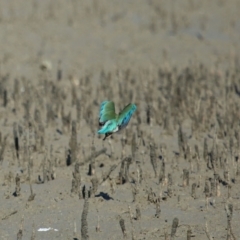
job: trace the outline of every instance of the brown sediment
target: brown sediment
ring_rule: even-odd
[[[1,239],[25,239],[81,239],[120,239],[124,237],[135,239],[226,239],[240,239],[240,230],[238,226],[239,206],[240,146],[239,100],[240,94],[240,60],[238,10],[240,6],[238,0],[191,1],[187,0],[173,1],[152,0],[148,1],[95,1],[43,1],[30,0],[27,6],[23,0],[0,1],[0,126],[0,186],[0,211],[2,221],[0,225]],[[117,113],[131,101],[138,107],[127,127],[118,134],[114,134],[103,141],[104,136],[97,134],[99,107],[103,100],[114,100]],[[39,232],[38,228],[51,228],[45,232]],[[122,233],[118,216],[121,216]]]

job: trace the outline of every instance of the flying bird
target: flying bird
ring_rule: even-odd
[[[101,126],[101,129],[97,131],[100,134],[105,134],[104,140],[109,136],[116,132],[120,131],[121,130],[127,126],[131,118],[131,117],[136,110],[137,108],[135,104],[130,103],[126,106],[125,106],[123,110],[118,114],[115,113],[115,106],[113,102],[111,101],[105,101],[100,104],[99,118],[99,126]]]

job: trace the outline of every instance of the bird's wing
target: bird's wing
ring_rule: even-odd
[[[131,118],[131,117],[136,110],[137,108],[135,104],[130,104],[132,103],[128,104],[119,114],[118,119],[117,123],[118,121],[119,130],[125,127],[126,127],[129,122]]]
[[[102,126],[109,120],[116,118],[115,107],[114,103],[111,101],[105,101],[103,102],[102,102],[100,106],[99,117],[99,125]]]

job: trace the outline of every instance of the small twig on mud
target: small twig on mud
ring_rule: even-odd
[[[116,169],[117,165],[115,164],[111,166],[108,172],[103,175],[103,178],[99,185],[100,185],[104,182],[109,178],[111,173]]]
[[[207,238],[209,239],[207,240],[213,240],[213,238],[210,234],[208,229],[208,225],[206,220],[205,226],[205,230],[204,228]]]
[[[21,221],[20,225],[19,230],[17,234],[17,240],[22,240],[23,232],[24,217],[23,215]]]
[[[87,218],[89,207],[88,194],[85,194],[85,198],[84,203],[82,214],[81,221],[81,239],[83,240],[87,240],[89,239],[88,232],[88,227]]]
[[[7,219],[11,216],[17,213],[19,211],[16,210],[6,215],[2,218],[2,220],[6,220]]]
[[[102,149],[92,154],[87,158],[86,158],[84,162],[80,163],[80,167],[81,166],[89,162],[89,160],[90,162],[92,158],[96,158],[100,155],[106,153],[107,149],[105,148]]]

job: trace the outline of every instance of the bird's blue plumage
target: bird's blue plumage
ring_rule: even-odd
[[[115,132],[119,131],[127,126],[133,114],[136,110],[137,108],[135,104],[129,104],[118,114],[115,113],[115,107],[113,102],[109,101],[105,101],[100,104],[99,118],[99,125],[103,127],[97,132],[100,134],[106,134],[105,138]]]
[[[102,102],[100,106],[99,117],[99,125],[101,126],[103,125],[109,120],[116,118],[115,110],[115,106],[113,102],[109,101],[105,101],[103,102]]]
[[[133,114],[136,110],[137,108],[135,104],[128,104],[119,114],[118,118],[118,122],[119,130],[125,128],[128,124]]]
[[[100,134],[104,134],[116,132],[118,131],[118,128],[117,121],[114,119],[110,120],[108,120],[102,127],[98,132]]]

